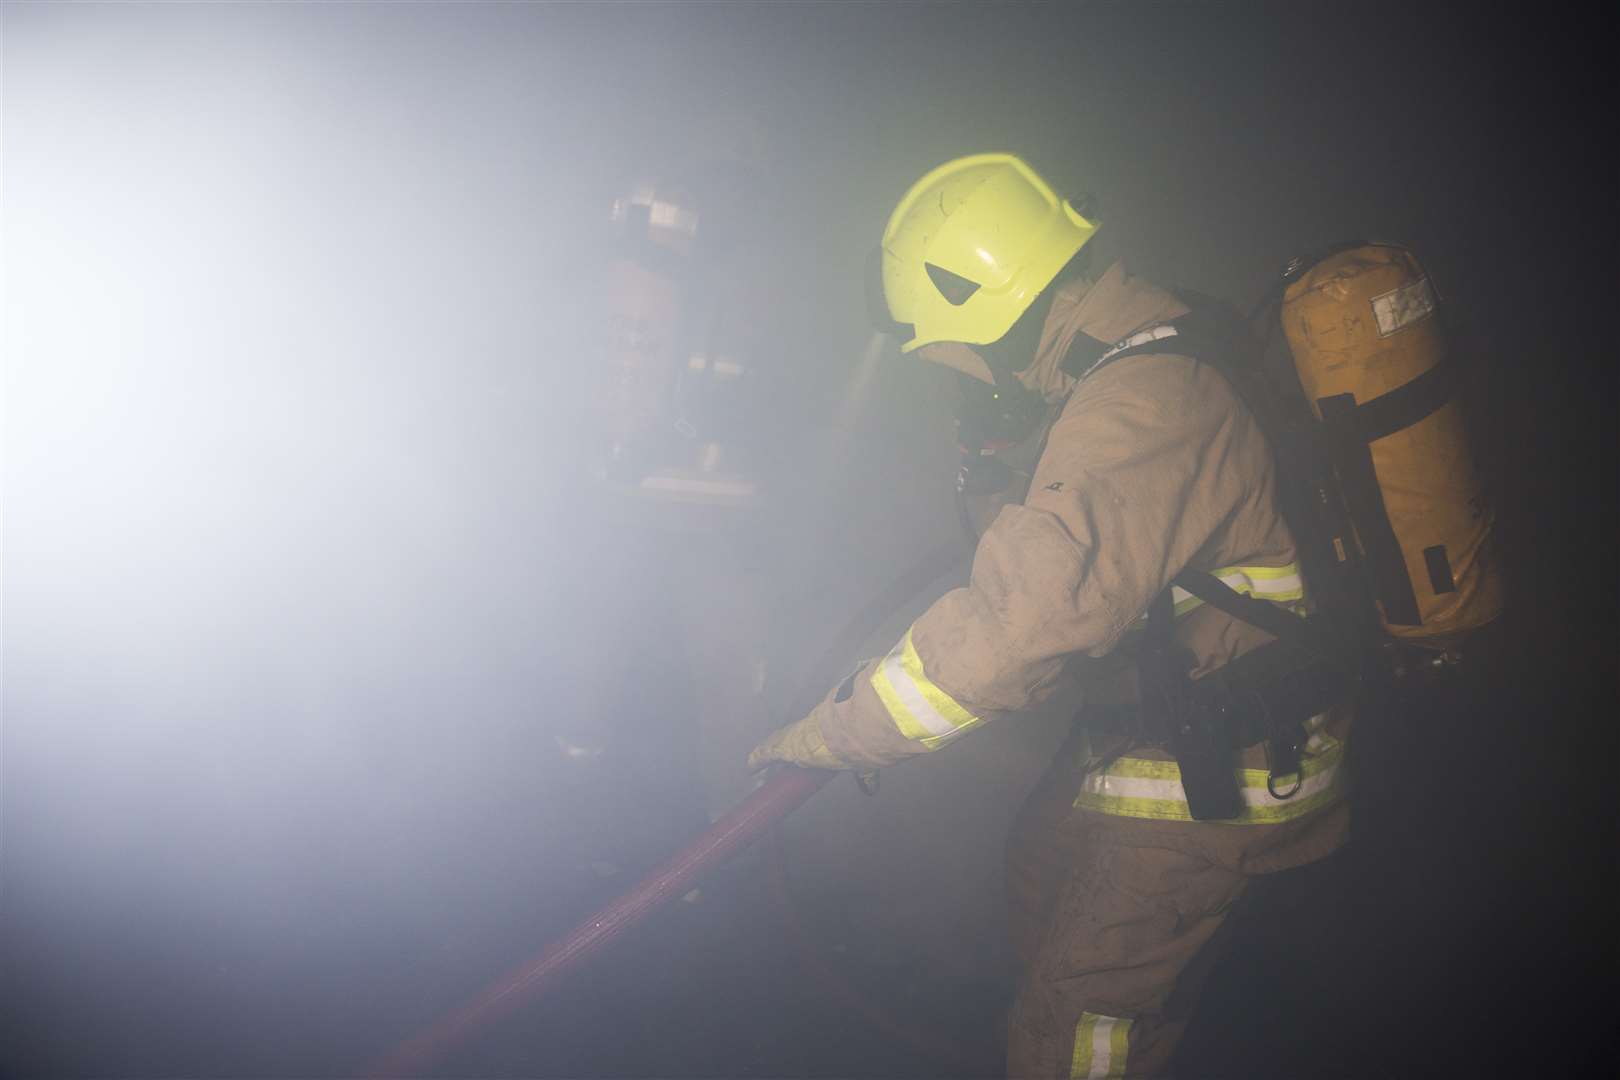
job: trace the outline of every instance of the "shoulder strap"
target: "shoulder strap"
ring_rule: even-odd
[[[1181,347],[1167,350],[1156,343],[1165,339],[1182,337],[1183,333],[1174,320],[1141,331],[1117,343],[1110,347],[1084,334],[1077,335],[1076,340],[1060,365],[1060,370],[1074,378],[1082,381],[1106,365],[1119,359],[1144,353],[1171,351],[1181,355],[1192,347],[1187,343],[1179,343]]]
[[[1284,610],[1267,601],[1239,594],[1224,582],[1205,572],[1187,569],[1173,579],[1174,584],[1215,609],[1266,632],[1335,667],[1355,667],[1342,643],[1338,643],[1319,625]],[[1234,345],[1204,321],[1197,311],[1132,335],[1100,353],[1072,349],[1060,367],[1080,381],[1109,364],[1137,355],[1165,353],[1192,357],[1215,365],[1230,383],[1239,374],[1227,360]],[[1381,415],[1364,414],[1360,419],[1364,430],[1375,429],[1392,421],[1387,412]],[[1428,404],[1429,394],[1419,394],[1405,402],[1404,413]],[[1233,387],[1253,412],[1257,404],[1249,401],[1243,387]],[[1159,630],[1166,633],[1169,619],[1161,617]],[[1256,415],[1263,428],[1268,426],[1266,417]],[[1154,620],[1149,616],[1149,636],[1154,633]],[[1169,589],[1155,603],[1168,600]]]
[[[1139,714],[1144,735],[1151,741],[1161,742],[1168,738],[1170,717],[1177,713],[1187,682],[1187,672],[1176,665],[1173,658],[1172,635],[1174,620],[1174,607],[1171,589],[1166,586],[1153,600],[1145,613],[1146,621],[1137,658],[1142,698]]]

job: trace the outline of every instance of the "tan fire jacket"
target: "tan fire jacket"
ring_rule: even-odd
[[[1173,296],[1114,265],[1095,282],[1068,287],[1054,299],[1036,361],[1021,378],[1056,402],[1068,397],[1048,434],[1024,504],[1003,507],[977,545],[969,584],[944,595],[917,619],[888,655],[867,663],[800,723],[817,727],[828,751],[846,766],[885,766],[942,746],[977,726],[1039,704],[1076,676],[1085,687],[1090,661],[1109,656],[1136,626],[1151,602],[1186,567],[1210,572],[1244,592],[1293,607],[1305,603],[1292,538],[1275,502],[1274,459],[1254,420],[1225,381],[1208,366],[1172,352],[1132,356],[1104,366],[1078,384],[1057,368],[1078,333],[1109,343],[1123,341],[1187,311]],[[1186,820],[1186,805],[1175,763],[1163,753],[1143,748],[1094,771],[1078,804],[1111,814]],[[1263,759],[1247,754],[1240,779],[1252,822],[1283,821],[1307,812],[1339,795],[1341,744],[1323,717],[1313,722],[1308,757],[1293,798],[1277,799],[1267,791]],[[1176,639],[1196,656],[1195,679],[1271,639],[1263,633],[1177,592]]]

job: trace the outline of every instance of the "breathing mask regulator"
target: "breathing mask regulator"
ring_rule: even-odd
[[[1038,429],[1049,409],[1042,395],[1026,387],[1014,374],[1032,364],[1056,288],[1050,287],[1032,303],[1001,338],[988,344],[964,346],[983,362],[993,382],[957,370],[956,438],[962,456],[956,482],[958,515],[973,542],[978,539],[963,499],[968,496],[991,496],[1010,487],[1015,473],[1000,454],[1024,444]],[[867,294],[869,314],[875,328],[904,340],[911,338],[911,327],[893,322],[884,300],[879,271],[881,252],[874,248],[869,265]]]
[[[958,445],[966,456],[988,457],[1021,444],[1034,433],[1048,409],[1043,396],[1023,384],[1014,374],[1033,363],[1055,290],[1050,287],[1037,298],[999,341],[970,347],[990,371],[993,383],[965,374],[959,374],[960,401],[956,419]]]
[[[1014,473],[1002,454],[1024,444],[1038,429],[1049,410],[1043,396],[1025,386],[1014,373],[1032,364],[1055,290],[1048,288],[1021,316],[1000,340],[972,348],[992,374],[993,384],[964,373],[957,373],[960,396],[956,418],[956,437],[961,456],[956,482],[956,500],[959,519],[974,544],[980,535],[965,504],[966,497],[989,497],[1006,490],[1014,481]]]

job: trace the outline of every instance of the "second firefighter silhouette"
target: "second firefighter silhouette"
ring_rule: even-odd
[[[572,639],[565,667],[576,686],[577,708],[552,720],[562,773],[579,797],[572,802],[599,872],[618,880],[669,853],[749,789],[743,754],[769,726],[765,704],[767,581],[760,530],[766,490],[758,437],[761,414],[758,360],[771,306],[756,294],[770,277],[759,269],[759,238],[748,225],[759,184],[748,163],[719,157],[630,184],[612,202],[593,288],[592,333],[579,414],[574,570],[562,573]]]

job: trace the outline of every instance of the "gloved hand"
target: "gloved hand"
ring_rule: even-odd
[[[747,767],[756,771],[777,763],[786,763],[808,768],[836,769],[856,769],[857,784],[865,795],[876,795],[880,783],[877,769],[860,768],[860,764],[843,760],[828,749],[822,737],[816,713],[798,722],[780,729],[751,752]]]
[[[803,719],[779,729],[756,747],[750,754],[748,760],[748,769],[756,771],[778,762],[809,768],[832,769],[846,769],[855,767],[861,763],[846,761],[829,750],[822,735],[818,716],[813,713]]]
[[[829,748],[823,730],[823,722],[830,719],[836,727],[839,722],[838,709],[848,707],[858,680],[864,671],[869,673],[872,661],[864,663],[803,719],[780,729],[757,746],[748,757],[748,768],[757,771],[775,763],[783,763],[808,768],[856,771],[862,787],[870,795],[876,788],[876,770],[912,755],[875,756],[863,750],[836,752]]]

